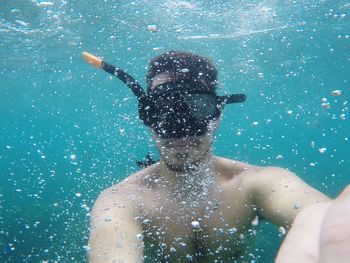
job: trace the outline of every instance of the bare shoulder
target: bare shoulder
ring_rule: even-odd
[[[296,176],[296,174],[292,172],[287,169],[281,167],[273,166],[267,166],[265,167],[260,167],[260,169],[258,173],[256,174],[259,176],[269,174],[267,175],[278,176]]]
[[[138,262],[142,255],[142,250],[138,248],[142,247],[141,241],[135,237],[142,232],[141,222],[137,218],[139,214],[139,206],[137,206],[137,200],[134,196],[134,180],[132,175],[119,183],[105,189],[98,197],[91,212],[90,223],[91,230],[89,240],[90,251],[89,258],[89,262],[127,262]]]
[[[92,218],[93,218],[107,214],[112,215],[115,213],[113,211],[117,209],[122,203],[124,207],[125,206],[125,202],[129,202],[130,201],[126,198],[126,194],[127,190],[126,187],[124,187],[119,183],[107,188],[101,192],[95,201],[92,209],[91,214]]]
[[[290,171],[286,169],[280,167],[272,166],[258,166],[242,162],[235,160],[228,159],[220,157],[214,157],[217,164],[218,170],[227,180],[237,179],[240,186],[247,190],[254,190],[252,188],[269,186],[277,184],[303,182],[297,175]]]
[[[134,203],[137,203],[141,193],[143,193],[147,188],[145,184],[145,179],[153,170],[152,166],[147,168],[139,171],[135,173],[130,175],[123,180],[103,190],[98,197],[95,202],[93,212],[97,209],[107,209],[118,206],[118,204],[123,203],[124,205],[129,204],[133,207],[135,207]]]
[[[214,160],[215,160],[216,169],[220,172],[219,173],[228,179],[239,178],[246,177],[250,175],[256,174],[262,171],[265,168],[259,166],[253,165],[239,161],[225,158],[221,157],[215,156]]]
[[[272,178],[276,179],[277,177],[282,178],[282,177],[287,178],[287,177],[301,180],[300,179],[296,174],[292,172],[287,169],[281,167],[273,166],[267,166],[263,167],[259,166],[255,166],[255,168],[253,172],[249,173],[247,177],[251,177],[255,179],[261,178],[268,179],[268,178]]]
[[[271,166],[267,166],[265,167],[255,167],[251,172],[246,174],[244,178],[242,178],[243,183],[248,187],[258,187],[271,186],[277,184],[289,184],[295,182],[301,183],[302,181],[296,174],[286,169],[281,167]]]

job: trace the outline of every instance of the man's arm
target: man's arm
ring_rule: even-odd
[[[281,226],[288,227],[292,224],[297,214],[304,208],[313,204],[326,202],[330,201],[330,198],[310,186],[304,182],[296,175],[284,169],[276,167],[268,167],[254,174],[247,176],[244,180],[245,186],[251,191],[254,203],[262,216],[273,223]]]
[[[331,262],[344,263],[349,262],[350,254],[350,228],[349,224],[350,220],[350,186],[348,186],[336,199],[330,202],[309,206],[298,214],[279,251],[276,259],[276,263],[333,263]]]
[[[98,198],[95,203],[91,213],[91,229],[89,241],[90,250],[89,257],[89,263],[128,263],[143,262],[143,250],[141,237],[142,231],[142,225],[135,219],[136,215],[132,202],[127,194],[108,188]]]

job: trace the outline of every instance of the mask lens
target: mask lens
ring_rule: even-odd
[[[150,95],[147,100],[141,102],[142,106],[140,113],[140,117],[142,114],[144,123],[155,130],[158,135],[165,138],[177,138],[189,136],[202,136],[207,130],[208,121],[217,117],[219,112],[217,105],[218,103],[216,94],[214,93],[199,91],[193,91],[191,93],[187,92],[166,92],[162,94],[156,94]]]
[[[167,93],[159,96],[155,96],[153,101],[154,103],[156,114],[161,118],[168,116],[170,114],[174,115],[181,114],[190,115],[198,120],[204,120],[216,116],[217,110],[217,102],[216,98],[214,94],[206,93]]]
[[[183,94],[169,93],[159,96],[155,97],[154,102],[155,107],[159,117],[164,117],[169,114],[184,113],[191,115],[198,120],[203,120],[215,116],[217,111],[217,103],[216,98],[213,94],[203,93],[185,93]]]
[[[200,93],[195,93],[193,94],[186,94],[183,99],[184,103],[187,105],[189,110],[193,116],[197,119],[201,120],[205,119],[209,117],[215,116],[217,109],[217,104],[216,99],[212,94]]]
[[[167,95],[157,96],[154,100],[154,104],[157,115],[161,118],[177,112],[181,109],[179,97],[174,94],[165,94]]]

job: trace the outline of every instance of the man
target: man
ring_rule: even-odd
[[[245,248],[247,238],[252,232],[252,227],[261,219],[265,219],[284,228],[289,228],[300,211],[317,206],[328,205],[330,200],[327,196],[309,186],[293,173],[277,167],[260,167],[212,155],[211,148],[215,131],[218,126],[221,112],[225,104],[244,101],[243,95],[233,95],[224,97],[216,96],[217,72],[214,66],[208,59],[191,53],[171,51],[158,56],[151,61],[147,77],[147,93],[139,97],[139,111],[141,119],[151,130],[161,158],[158,162],[128,177],[123,181],[103,191],[96,201],[91,214],[91,233],[89,241],[90,250],[89,259],[90,263],[105,262],[147,262],[235,262],[242,262],[240,253]],[[284,246],[286,253],[281,250],[280,261],[290,257],[288,253],[298,240],[292,239]],[[115,75],[117,71],[108,71],[100,60],[98,66]],[[90,58],[89,63],[96,65]],[[129,84],[134,81],[124,81]]]

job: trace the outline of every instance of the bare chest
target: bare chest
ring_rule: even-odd
[[[143,220],[144,237],[146,247],[152,257],[157,257],[159,262],[173,262],[173,260],[181,258],[180,262],[213,262],[213,259],[219,259],[226,260],[233,259],[240,251],[245,238],[245,234],[255,216],[254,212],[248,201],[243,194],[238,194],[229,196],[222,192],[211,195],[211,197],[194,200],[178,199],[170,198],[164,194],[161,198],[154,199],[145,204],[145,208],[142,220]]]

